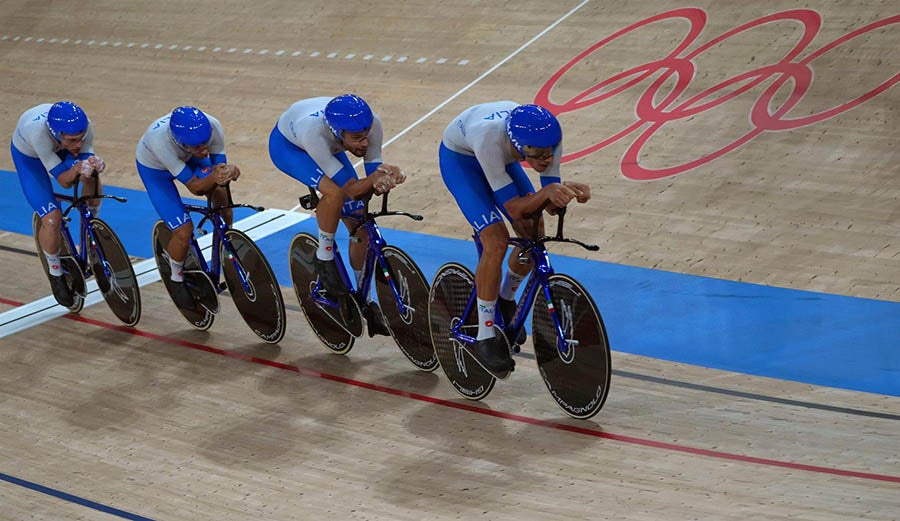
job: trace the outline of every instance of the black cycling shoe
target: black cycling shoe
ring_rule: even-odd
[[[194,297],[183,281],[171,281],[171,295],[177,307],[184,309],[191,309],[195,307],[195,301]]]
[[[324,261],[315,256],[314,261],[315,268],[322,286],[331,296],[336,297],[342,296],[349,293],[346,285],[341,277],[335,259]]]
[[[386,336],[390,336],[391,332],[379,306],[376,302],[373,301],[368,303],[364,311],[364,316],[368,326],[368,335],[370,338],[376,335]]]
[[[469,349],[471,353],[485,369],[496,377],[503,379],[514,369],[515,363],[511,356],[507,346],[496,337],[492,337],[487,339],[477,340]]]
[[[509,300],[499,297],[497,303],[504,322],[504,326],[508,328],[513,317],[517,304],[514,300]],[[527,338],[524,326],[520,331],[514,343],[520,346],[524,344]]]
[[[50,275],[50,284],[55,300],[62,306],[68,308],[74,305],[74,296],[63,275]]]

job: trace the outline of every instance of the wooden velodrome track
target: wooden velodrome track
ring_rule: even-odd
[[[71,98],[85,107],[97,130],[96,151],[107,160],[106,184],[141,190],[133,150],[148,123],[180,104],[196,104],[225,123],[229,159],[245,171],[235,189],[242,199],[273,208],[293,209],[302,187],[275,171],[267,156],[266,139],[278,115],[297,98],[355,92],[368,99],[385,121],[385,157],[411,176],[394,198],[427,218],[390,225],[437,236],[466,239],[469,232],[438,178],[436,152],[442,129],[470,104],[499,99],[534,101],[547,85],[566,132],[564,175],[592,184],[595,198],[572,214],[570,233],[601,245],[598,254],[557,250],[595,260],[782,287],[897,302],[900,298],[900,154],[897,148],[900,89],[889,83],[900,70],[900,10],[888,1],[826,2],[735,34],[686,59],[666,58],[705,11],[705,26],[681,57],[740,26],[798,6],[789,1],[749,2],[701,0],[654,24],[649,19],[685,5],[661,1],[374,2],[257,1],[58,2],[5,0],[0,3],[0,125],[10,136],[20,112],[39,103]],[[59,318],[0,340],[0,519],[385,519],[900,519],[900,402],[898,398],[739,374],[614,352],[614,386],[605,408],[590,422],[566,419],[549,398],[531,358],[521,357],[516,373],[479,404],[459,399],[440,373],[417,373],[389,341],[363,338],[346,358],[325,353],[305,322],[288,287],[288,335],[277,347],[259,344],[228,301],[210,332],[193,332],[175,312],[159,282],[143,287],[144,317],[135,331],[122,330],[103,304],[84,309],[80,318]],[[2,233],[0,312],[49,294],[29,236]],[[772,90],[769,105],[756,103],[778,77],[776,72],[745,95],[683,115],[741,84],[713,86],[763,65],[778,63],[798,45],[793,64],[855,31],[887,19],[815,57],[810,90],[798,93],[792,80]],[[691,84],[677,87],[675,74],[654,95],[641,96],[661,72],[605,101],[593,87],[621,71],[662,60],[687,75],[690,62],[698,69]],[[673,120],[644,141],[637,138],[655,120]],[[645,126],[623,139],[611,138],[640,119]],[[578,54],[637,23],[593,54]],[[14,170],[9,155],[2,154],[0,169]],[[801,80],[805,69],[781,67]],[[708,88],[713,93],[675,109]],[[663,102],[678,87],[676,103]]]

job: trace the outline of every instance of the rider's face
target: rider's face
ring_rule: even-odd
[[[60,134],[60,146],[74,156],[77,156],[82,148],[86,132],[87,131],[76,134]]]
[[[510,145],[515,155],[525,161],[535,170],[540,173],[548,169],[553,162],[555,149],[552,147],[539,148],[535,147],[524,147],[524,154],[520,152]]]
[[[533,156],[531,155],[526,155],[525,160],[533,169],[540,173],[543,172],[549,168],[553,161],[553,153],[551,148],[548,154],[542,154]]]
[[[343,131],[342,138],[344,148],[355,156],[358,157],[364,157],[367,151],[369,145],[368,134],[368,130],[363,130],[365,131],[352,132]]]
[[[189,146],[185,145],[183,148],[194,156],[201,159],[207,157],[209,154],[208,143],[194,146]]]

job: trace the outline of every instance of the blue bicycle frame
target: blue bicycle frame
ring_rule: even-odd
[[[515,339],[524,327],[528,310],[532,310],[539,288],[542,292],[556,331],[557,347],[562,360],[571,359],[572,345],[577,340],[568,340],[550,294],[549,277],[555,273],[550,262],[549,254],[544,246],[544,242],[568,242],[577,244],[591,251],[597,251],[597,246],[585,244],[576,240],[562,237],[565,207],[556,212],[559,217],[556,236],[532,240],[516,237],[509,237],[508,243],[521,249],[520,256],[527,255],[531,258],[532,268],[523,291],[523,296],[519,299],[510,324],[503,323],[502,314],[497,309],[494,322],[503,324],[502,328],[507,338]],[[451,327],[451,336],[459,341],[472,345],[477,339],[462,332],[464,319]],[[477,288],[474,289],[467,303],[462,317],[468,317],[475,308]],[[537,237],[538,218],[549,203],[545,202],[537,212],[531,217],[535,219],[534,237]],[[484,250],[477,233],[474,237],[479,258]]]
[[[110,272],[108,263],[101,248],[98,248],[93,235],[90,220],[94,217],[87,205],[83,203],[89,200],[107,198],[111,198],[123,203],[127,201],[125,198],[111,195],[80,196],[55,193],[55,198],[72,203],[63,213],[62,217],[65,224],[72,219],[68,216],[73,209],[77,209],[80,220],[79,235],[81,248],[77,247],[70,229],[67,224],[61,227],[61,231],[69,249],[74,254],[86,277],[93,274],[93,268],[88,261],[88,253],[87,244],[97,254],[107,280],[112,279],[114,275]]]
[[[248,280],[245,272],[240,266],[233,252],[233,248],[225,233],[230,229],[220,214],[212,209],[212,202],[211,200],[204,206],[189,203],[184,205],[187,211],[197,213],[203,216],[191,237],[190,243],[202,270],[209,275],[213,281],[216,291],[220,293],[226,288],[225,283],[220,281],[222,270],[220,257],[218,253],[224,244],[226,255],[228,259],[234,266],[245,292],[251,294],[253,290]],[[213,226],[212,233],[213,233],[211,249],[211,262],[206,262],[196,237],[197,233],[207,233],[200,228],[208,221]],[[231,205],[229,192],[229,206],[217,208],[225,208],[246,207],[257,208],[247,205]]]
[[[392,279],[387,268],[387,263],[382,252],[382,248],[386,243],[373,216],[392,215],[386,211],[386,196],[383,200],[383,208],[380,214],[368,214],[368,202],[365,208],[365,216],[361,218],[350,215],[342,216],[343,218],[358,219],[359,223],[350,230],[350,237],[354,236],[359,229],[363,229],[367,235],[368,241],[365,260],[363,266],[363,276],[359,290],[353,290],[355,285],[348,273],[337,246],[334,247],[334,253],[338,270],[344,282],[357,300],[363,295],[368,295],[371,288],[376,260],[379,265],[385,278],[389,283]],[[318,281],[312,297],[314,301],[321,305],[337,309],[337,303],[321,296],[320,291],[322,282]],[[408,314],[408,309],[393,283],[389,285],[401,315]]]

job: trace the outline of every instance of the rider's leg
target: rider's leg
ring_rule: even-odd
[[[193,297],[183,283],[183,268],[194,226],[192,221],[182,202],[178,191],[170,174],[166,171],[148,168],[137,161],[137,168],[151,202],[167,228],[172,232],[172,236],[164,248],[169,258],[171,272],[170,280],[175,283],[168,286],[172,291],[173,300],[179,307],[188,308],[194,305]]]
[[[323,176],[318,185],[318,189],[321,194],[316,210],[316,215],[319,234],[319,247],[317,251],[317,257],[322,260],[330,260],[334,258],[334,238],[340,218],[341,210],[346,199],[346,196],[342,189],[329,178]]]
[[[193,231],[193,223],[189,221],[171,230],[172,234],[169,242],[166,248],[170,261],[170,265],[172,269],[171,280],[178,282],[183,281],[183,265],[186,257]]]
[[[495,309],[500,287],[503,260],[507,250],[509,235],[505,223],[497,222],[482,229],[478,234],[483,248],[475,273],[475,282],[477,290],[479,325],[477,340],[494,337],[493,324]]]
[[[75,302],[71,291],[63,278],[63,273],[59,256],[61,245],[60,231],[62,220],[62,214],[59,208],[59,204],[54,194],[50,176],[39,159],[27,156],[11,144],[11,153],[22,190],[29,204],[41,219],[41,228],[38,234],[38,242],[47,260],[50,274],[50,284],[57,301],[64,306],[69,307]]]
[[[102,185],[99,177],[93,177],[91,178],[83,178],[81,182],[82,184],[82,195],[87,196],[102,195]],[[88,207],[94,217],[98,217],[100,206],[102,199],[94,199],[88,202]]]
[[[60,233],[62,216],[61,210],[57,209],[48,213],[41,218],[41,228],[38,235],[38,240],[45,256],[47,257],[51,275],[59,276],[63,274],[60,265],[59,255],[61,247],[61,237]]]
[[[479,326],[476,341],[470,348],[472,353],[487,370],[498,376],[511,370],[514,364],[506,345],[497,338],[493,329],[494,312],[499,289],[503,261],[508,243],[508,232],[493,192],[480,165],[475,157],[453,152],[442,143],[439,152],[439,163],[443,181],[453,196],[466,219],[478,234],[483,247],[475,275],[477,291]]]
[[[53,294],[59,304],[67,308],[74,304],[74,295],[65,280],[60,258],[61,242],[60,230],[62,217],[61,210],[57,209],[41,217],[41,228],[38,235],[38,241],[47,261],[48,270],[50,274],[50,283]]]
[[[316,208],[316,217],[318,228],[318,247],[314,261],[321,281],[329,293],[339,295],[347,293],[347,289],[340,277],[334,258],[334,237],[346,195],[340,187],[351,177],[355,176],[354,168],[344,152],[333,155],[343,165],[339,171],[326,173],[307,152],[288,140],[276,126],[270,134],[268,146],[270,159],[281,172],[322,193]]]
[[[522,282],[531,271],[532,265],[530,257],[525,256],[520,258],[521,248],[515,247],[508,257],[507,264],[508,270],[501,286],[500,297],[509,300],[514,300],[515,294]],[[517,237],[523,238],[530,237],[533,231],[528,228],[532,225],[532,220],[527,219],[525,220],[516,220],[512,222],[513,229]],[[539,223],[538,234],[543,236],[543,219]]]
[[[218,186],[209,193],[209,196],[215,206],[224,206],[228,205],[227,191],[226,191],[225,187]],[[228,208],[220,212],[226,224],[231,227],[233,223],[233,208]]]
[[[193,223],[189,220],[171,231],[172,235],[166,249],[168,254],[171,274],[170,279],[175,284],[170,284],[173,299],[178,307],[183,308],[190,308],[194,306],[194,297],[184,284],[184,263],[193,233]]]

